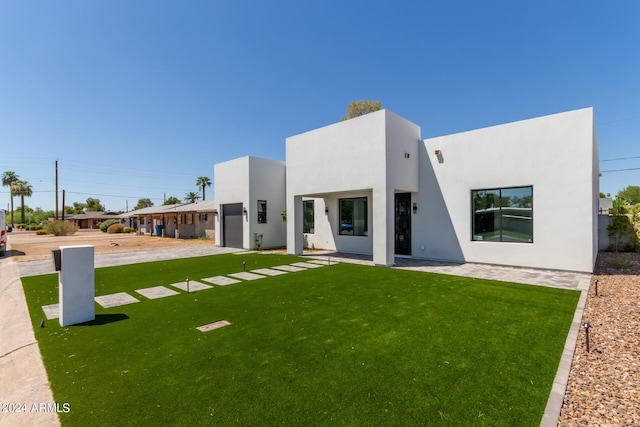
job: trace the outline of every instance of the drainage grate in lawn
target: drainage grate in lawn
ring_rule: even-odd
[[[202,332],[206,332],[224,327],[230,325],[231,323],[225,320],[221,320],[216,322],[204,325],[203,325],[196,328]]]

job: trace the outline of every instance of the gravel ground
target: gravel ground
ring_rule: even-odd
[[[589,333],[590,353],[586,352],[586,337],[585,328],[581,327],[558,426],[640,426],[640,254],[623,254],[601,253],[598,257],[594,279],[598,279],[598,296],[595,296],[596,289],[593,279],[581,323],[588,322],[591,326]],[[620,259],[625,266],[620,268]]]

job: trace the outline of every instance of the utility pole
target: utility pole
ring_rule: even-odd
[[[65,200],[65,191],[63,188],[62,193],[62,218],[63,222],[64,220],[65,211],[64,213]]]
[[[55,216],[54,218],[57,222],[58,218],[58,205],[59,207],[58,200],[58,160],[56,160],[55,163],[55,212]]]

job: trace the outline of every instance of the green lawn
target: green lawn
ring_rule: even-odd
[[[56,320],[47,321],[44,328],[37,327],[44,316],[40,306],[57,302],[57,274],[22,278],[37,338],[57,403],[69,402],[72,412],[60,415],[63,426],[86,425],[322,425],[443,425],[537,426],[540,422],[578,299],[578,292],[509,283],[346,264],[340,264],[150,301],[133,291],[142,288],[242,271],[244,260],[248,270],[299,261],[297,257],[253,254],[237,255],[232,254],[96,269],[96,295],[126,291],[142,302],[104,310],[96,304],[96,322],[62,328]],[[194,327],[224,319],[232,325],[203,334]]]

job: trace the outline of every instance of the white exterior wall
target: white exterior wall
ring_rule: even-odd
[[[393,265],[394,240],[393,227],[389,228],[388,223],[393,224],[394,201],[393,195],[397,188],[403,191],[416,191],[418,187],[418,149],[420,138],[420,127],[386,110],[382,110],[288,138],[286,151],[287,165],[287,249],[290,254],[301,254],[305,239],[318,247],[346,252],[373,254],[375,264]],[[338,202],[339,198],[368,196],[368,236],[344,236],[338,234]],[[302,235],[302,197],[321,197],[330,211],[323,225],[322,214],[318,211],[320,204],[316,202],[316,236]]]
[[[242,203],[247,212],[243,217],[243,249],[255,249],[255,233],[262,234],[262,248],[277,247],[286,245],[286,227],[281,217],[281,213],[285,210],[285,162],[248,156],[217,164],[214,167],[215,206],[218,212],[215,218],[215,237],[216,245],[222,245],[224,229],[221,225],[223,211],[222,206],[226,204]],[[267,200],[267,224],[257,224],[257,200]]]
[[[426,140],[421,155],[420,191],[417,196],[418,212],[413,218],[412,252],[415,257],[581,271],[592,271],[597,253],[597,222],[598,166],[594,137],[593,112],[590,108]],[[479,241],[471,241],[472,223],[471,190],[533,186],[533,244]],[[440,157],[434,154],[437,149],[442,151]]]
[[[215,244],[222,247],[223,241],[223,231],[222,221],[223,211],[222,206],[226,204],[242,203],[245,208],[249,206],[249,156],[236,159],[214,165],[214,176],[215,208],[218,213],[215,219]],[[248,226],[245,218],[243,224],[243,247],[248,249],[249,247],[247,230]]]
[[[249,248],[255,249],[255,233],[262,235],[262,248],[282,247],[286,245],[286,224],[282,219],[281,213],[286,209],[285,176],[285,162],[253,157],[249,157],[249,206],[247,206],[249,227],[249,233],[246,237],[250,239]],[[258,200],[265,200],[267,204],[267,223],[258,224],[257,214]]]

